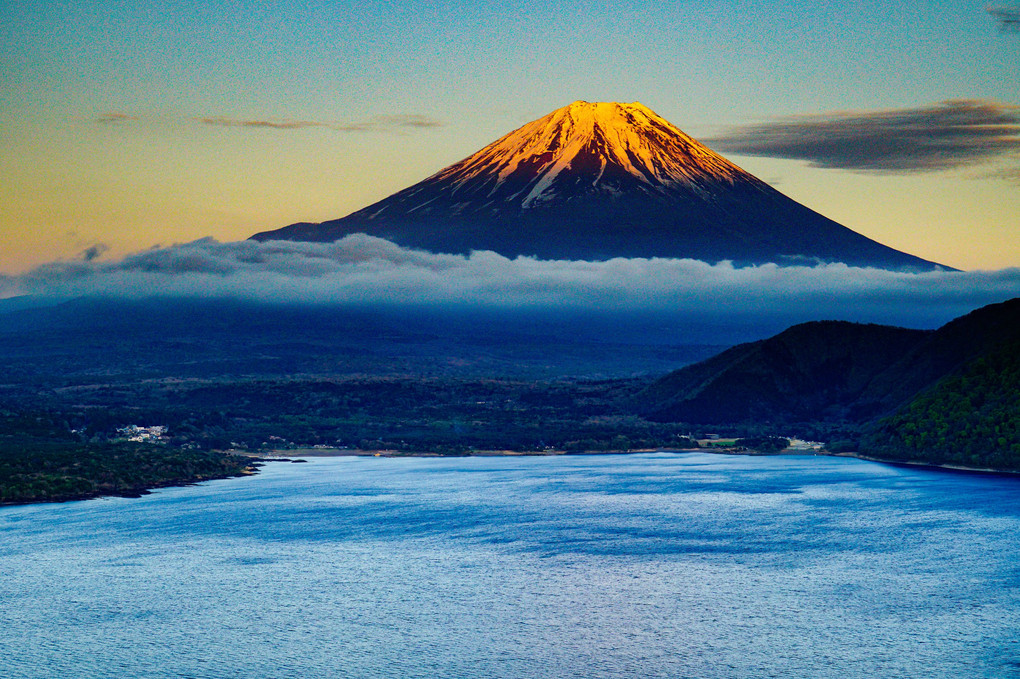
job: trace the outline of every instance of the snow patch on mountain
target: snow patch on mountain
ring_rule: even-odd
[[[586,171],[592,177],[586,188],[609,194],[619,193],[620,171],[648,192],[661,194],[678,187],[701,193],[705,185],[715,182],[757,181],[741,169],[705,147],[640,103],[591,102],[577,101],[507,134],[474,154],[430,177],[425,183],[445,183],[455,193],[477,182],[490,182],[488,196],[495,196],[504,185],[524,186],[507,199],[527,208],[549,201],[557,196],[557,179]]]

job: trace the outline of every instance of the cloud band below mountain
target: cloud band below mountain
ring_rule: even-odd
[[[707,142],[721,151],[747,155],[806,160],[816,167],[889,172],[917,172],[941,170],[976,164],[1020,153],[1020,107],[987,101],[957,100],[921,108],[865,112],[843,112],[823,115],[791,117],[767,123],[742,127]]]
[[[21,294],[63,297],[89,295],[141,298],[162,295],[184,297],[219,297],[289,303],[454,307],[463,309],[537,311],[561,310],[575,314],[636,313],[658,315],[667,331],[695,336],[700,328],[725,323],[732,327],[779,329],[805,320],[838,319],[931,328],[985,304],[1020,296],[1020,269],[985,272],[946,272],[907,273],[849,267],[839,264],[786,267],[767,265],[742,268],[683,259],[615,259],[603,262],[545,261],[522,257],[512,260],[491,252],[475,252],[469,256],[436,254],[403,248],[386,241],[356,233],[332,244],[281,241],[220,243],[210,239],[144,251],[117,261],[83,260],[46,264],[24,275],[0,279],[0,297]]]

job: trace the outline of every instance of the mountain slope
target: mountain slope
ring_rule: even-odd
[[[251,236],[257,240],[331,241],[359,231],[407,246],[439,252],[467,253],[472,250],[492,250],[509,257],[525,255],[548,259],[602,260],[617,257],[695,258],[708,261],[733,260],[739,263],[839,261],[851,264],[895,268],[931,269],[935,264],[879,244],[800,205],[702,145],[641,104],[576,102],[507,134],[467,158],[406,189],[343,218],[317,224],[305,222]]]
[[[859,420],[866,409],[861,397],[874,378],[925,339],[927,331],[835,321],[799,324],[771,338],[734,347],[713,358],[673,372],[654,383],[638,396],[638,408],[651,419],[661,421],[680,421],[700,424],[777,423]]]
[[[923,418],[929,406],[916,401],[935,389],[937,410],[956,395],[967,395],[966,381],[939,386],[971,371],[989,374],[982,361],[1004,366],[1004,374],[1010,374],[1010,355],[1020,350],[1020,298],[980,308],[931,332],[881,326],[828,321],[799,324],[769,339],[737,346],[703,362],[670,373],[648,387],[637,398],[637,409],[652,419],[697,424],[732,424],[745,423],[787,425],[797,422],[814,422],[866,424],[901,409],[897,418],[877,440],[892,446],[893,434],[911,418]],[[988,385],[993,402],[1004,402],[1011,388],[1020,393],[1020,383]],[[1012,410],[1014,426],[1020,412]],[[939,432],[937,439],[946,439],[946,431]],[[1009,439],[1009,447],[1020,441]]]
[[[899,406],[919,392],[946,376],[962,369],[971,362],[996,350],[1003,345],[1020,342],[1020,298],[985,306],[947,323],[899,359],[873,381],[862,395],[863,399],[879,404],[878,410],[889,410]]]
[[[893,415],[883,419],[866,431],[860,447],[865,454],[885,459],[997,469],[1020,470],[1020,342],[1014,341],[968,363],[960,370],[919,395]]]

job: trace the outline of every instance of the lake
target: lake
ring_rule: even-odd
[[[156,491],[148,497],[0,508],[0,675],[6,678],[503,677],[1020,677],[1020,479],[902,468],[849,459],[807,456],[758,457],[659,453],[599,456],[435,458],[313,458],[306,464],[268,463],[259,475]]]

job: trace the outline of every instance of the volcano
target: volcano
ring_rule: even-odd
[[[620,257],[692,258],[712,262],[730,260],[737,264],[843,262],[851,265],[910,270],[932,269],[936,264],[882,245],[799,204],[710,150],[640,103],[593,103],[577,101],[511,132],[463,160],[414,185],[343,218],[319,223],[299,223],[251,236],[256,240],[332,241],[354,233],[365,233],[409,247],[444,253],[491,250],[510,258],[523,255],[544,259],[596,261]]]

